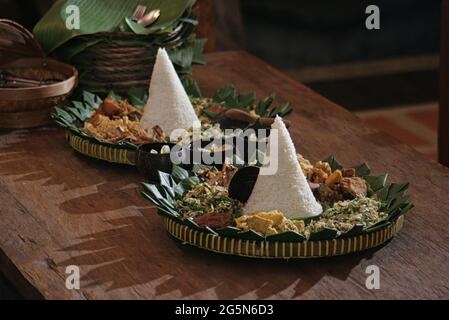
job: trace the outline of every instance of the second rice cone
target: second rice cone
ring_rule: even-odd
[[[278,166],[275,174],[259,175],[252,192],[244,208],[246,214],[263,211],[280,210],[287,218],[303,218],[319,216],[322,212],[322,206],[316,200],[297,159],[296,151],[287,128],[280,117],[277,117],[271,128],[277,130],[278,139],[270,139],[269,145],[270,153],[275,149],[271,144],[276,143],[278,152],[277,156]],[[270,161],[273,161],[273,155],[270,155]]]

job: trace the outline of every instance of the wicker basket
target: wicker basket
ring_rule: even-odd
[[[7,71],[11,74],[19,77],[25,75],[29,79],[41,80],[54,79],[60,80],[57,83],[43,86],[26,88],[0,88],[0,128],[27,128],[41,126],[51,123],[50,114],[53,108],[63,104],[68,96],[71,94],[77,83],[77,73],[76,69],[68,65],[50,59],[32,58],[23,58],[2,66],[2,69]]]
[[[0,128],[26,128],[35,127],[51,123],[50,112],[56,106],[61,105],[77,85],[78,73],[74,67],[46,58],[40,46],[34,39],[31,33],[16,23],[8,20],[0,20],[0,69],[10,76],[32,80],[41,81],[52,80],[56,83],[29,87],[19,88],[0,87]]]
[[[92,92],[106,92],[113,90],[118,93],[124,94],[128,91],[130,87],[148,86],[159,47],[153,45],[149,46],[143,44],[148,40],[148,36],[137,35],[133,33],[124,33],[115,32],[111,33],[100,33],[78,37],[77,41],[84,41],[87,43],[99,39],[103,40],[89,47],[72,58],[69,62],[75,65],[81,71],[80,86]],[[167,49],[173,49],[183,44],[183,39],[177,38],[162,45]]]

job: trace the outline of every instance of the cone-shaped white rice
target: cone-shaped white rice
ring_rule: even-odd
[[[180,80],[168,55],[164,49],[159,49],[153,71],[149,91],[149,98],[146,104],[140,125],[144,129],[151,133],[153,127],[157,126],[161,127],[165,134],[170,135],[173,130],[178,129],[190,129],[194,124],[200,122]]]
[[[271,128],[278,130],[278,167],[277,172],[273,175],[259,175],[251,195],[243,209],[246,214],[262,211],[279,210],[288,218],[300,218],[313,217],[322,213],[322,207],[316,200],[310,188],[298,161],[295,148],[288,131],[280,117],[277,117]],[[268,147],[271,150],[270,146],[271,138]]]

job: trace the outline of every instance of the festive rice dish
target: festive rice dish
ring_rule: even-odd
[[[81,101],[73,101],[71,106],[64,108],[56,108],[52,116],[57,123],[78,135],[103,143],[107,143],[117,146],[124,145],[136,147],[144,143],[155,143],[169,140],[170,134],[176,129],[184,129],[192,135],[192,127],[197,126],[201,131],[202,137],[207,138],[223,135],[223,129],[218,121],[221,116],[228,110],[239,110],[241,115],[248,115],[240,125],[249,126],[253,125],[258,126],[257,119],[268,119],[278,115],[285,115],[292,111],[290,106],[286,103],[273,107],[274,95],[257,102],[254,93],[241,94],[231,85],[217,92],[213,98],[202,97],[197,85],[193,80],[188,78],[182,83],[175,70],[173,65],[164,49],[159,49],[157,56],[148,93],[131,89],[127,98],[123,98],[112,92],[104,99],[85,91]]]
[[[176,220],[228,236],[230,231],[237,237],[248,232],[267,238],[288,233],[296,234],[296,239],[329,239],[365,233],[383,225],[387,225],[412,208],[406,195],[407,184],[386,184],[386,175],[371,176],[369,168],[366,164],[344,168],[332,157],[323,161],[318,161],[315,165],[296,152],[288,132],[279,117],[272,126],[272,130],[278,130],[278,169],[272,174],[263,175],[262,168],[257,168],[258,173],[244,176],[245,170],[255,167],[238,168],[232,165],[225,165],[223,170],[201,166],[190,172],[177,166],[171,175],[163,174],[160,185],[144,184],[145,190],[144,195],[156,205],[162,213]],[[239,195],[249,193],[247,199]]]

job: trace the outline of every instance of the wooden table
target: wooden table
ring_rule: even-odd
[[[244,91],[254,90],[261,96],[276,91],[281,100],[290,101],[296,109],[289,119],[293,122],[291,132],[299,152],[314,161],[334,153],[346,165],[368,161],[375,172],[389,171],[391,181],[410,181],[412,200],[417,207],[407,215],[403,231],[385,247],[359,254],[319,260],[264,261],[213,254],[183,245],[168,236],[155,209],[139,195],[140,177],[134,168],[103,163],[77,154],[67,147],[62,130],[55,127],[9,132],[0,134],[0,263],[1,269],[24,296],[49,299],[134,299],[219,298],[223,299],[262,298],[334,299],[343,298],[449,298],[449,292],[449,170],[424,158],[412,149],[377,131],[367,127],[355,116],[244,52],[209,54],[207,66],[196,68],[194,74],[206,95],[231,82]],[[81,271],[81,290],[71,290],[65,288],[66,268],[70,265],[78,265]],[[380,290],[368,290],[365,286],[367,265],[377,265],[380,269]]]

